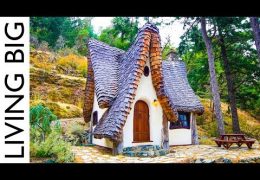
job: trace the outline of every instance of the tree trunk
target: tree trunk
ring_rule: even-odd
[[[255,43],[258,55],[259,63],[260,66],[260,26],[258,20],[258,18],[256,17],[250,17],[250,21],[253,32]]]
[[[112,156],[113,155],[118,155],[123,153],[123,132],[120,137],[118,142],[113,142]]]
[[[89,137],[88,141],[88,144],[93,144],[93,118],[92,116],[90,123],[89,135],[88,139]]]
[[[219,134],[224,134],[224,126],[222,113],[221,109],[221,105],[219,91],[216,75],[214,64],[214,58],[212,44],[207,34],[206,27],[206,21],[204,17],[202,17],[201,20],[201,32],[206,46],[208,57],[209,68],[210,78],[211,89],[213,98],[214,106],[214,110],[217,121],[218,131]]]
[[[234,91],[233,78],[231,72],[227,55],[226,48],[224,40],[221,29],[219,29],[220,42],[221,54],[223,61],[225,76],[226,76],[228,93],[229,100],[231,111],[232,120],[232,124],[233,132],[236,133],[240,133],[240,129],[238,117],[236,104],[235,89]]]
[[[192,119],[192,124],[191,128],[192,132],[192,144],[194,145],[198,145],[199,144],[198,135],[196,121],[196,114],[194,113],[193,115],[193,112],[191,116],[192,117],[191,121]]]
[[[162,133],[162,143],[161,145],[163,149],[169,149],[169,134],[168,121],[165,114],[163,112],[163,120],[162,124],[163,122]]]

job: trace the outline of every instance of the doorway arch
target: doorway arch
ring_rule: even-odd
[[[134,108],[133,133],[133,138],[134,142],[146,142],[150,141],[150,134],[149,115],[149,109],[148,104],[141,100],[138,100],[135,104]]]

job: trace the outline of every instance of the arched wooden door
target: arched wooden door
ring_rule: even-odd
[[[149,119],[149,109],[147,104],[143,101],[140,100],[135,103],[134,112],[134,127],[133,131],[134,137],[134,142],[146,142],[150,141],[150,136]]]

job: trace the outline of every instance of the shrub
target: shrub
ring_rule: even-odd
[[[32,157],[51,158],[60,163],[67,162],[73,162],[74,156],[71,150],[71,143],[64,141],[62,136],[61,131],[60,121],[58,120],[56,115],[52,113],[52,111],[48,108],[40,104],[31,108],[30,113],[30,122],[31,126],[30,135],[31,136],[30,141],[30,152]]]
[[[44,51],[49,51],[49,46],[48,42],[44,41],[42,41],[39,45],[38,49]]]
[[[77,49],[71,48],[64,47],[64,48],[58,50],[59,57],[60,56],[68,56],[70,54],[76,54],[77,55],[78,54],[76,50]]]
[[[50,53],[45,51],[41,51],[35,50],[32,48],[31,47],[30,54],[30,64],[37,68],[38,68],[45,71],[50,72],[55,68],[53,61],[55,60],[55,56],[54,56]],[[32,69],[29,70],[32,71]]]
[[[30,46],[34,48],[38,48],[39,46],[39,41],[37,37],[33,35],[30,35]]]
[[[61,35],[60,35],[56,42],[55,49],[61,49],[65,47],[65,40],[63,36]]]
[[[47,102],[44,104],[48,107],[60,118],[66,117],[67,112],[66,111],[66,110],[61,107],[60,106],[58,103],[54,102]]]
[[[73,162],[74,160],[74,155],[71,150],[71,144],[68,142],[64,141],[60,132],[56,130],[52,130],[52,131],[48,136],[44,142],[35,141],[37,142],[31,142],[30,147],[31,156],[34,157],[39,157],[44,158],[48,157],[53,159],[56,161],[54,162],[63,163]]]
[[[50,89],[48,93],[48,99],[50,99],[52,101],[60,101],[58,100],[62,99],[62,94],[56,89],[58,88],[52,88],[54,89]]]
[[[79,124],[80,123],[74,123],[70,125],[67,130],[65,134],[65,136],[66,140],[70,142],[74,145],[80,145],[85,144],[86,140],[86,134],[84,126]]]
[[[35,106],[30,109],[30,124],[33,130],[34,128],[36,132],[38,129],[41,134],[41,141],[44,141],[47,134],[48,135],[51,131],[51,122],[53,121],[60,122],[58,121],[57,120],[57,116],[52,113],[49,108],[43,106],[43,105],[40,104]],[[57,128],[60,128],[59,123],[56,123]]]
[[[204,145],[215,145],[215,142],[211,139],[207,137],[201,137],[199,141],[199,144]]]
[[[85,57],[74,55],[76,54],[68,54],[68,55],[60,57],[57,62],[57,67],[60,72],[61,73],[73,75],[78,75],[78,74],[83,77],[85,77],[87,73],[87,61]]]

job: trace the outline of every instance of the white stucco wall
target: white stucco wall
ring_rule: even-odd
[[[191,132],[192,116],[192,112],[190,118],[191,119],[190,124],[190,129],[169,129],[169,143],[170,147],[172,145],[185,145],[192,144]],[[168,122],[168,128],[170,123],[171,122]]]
[[[136,92],[136,96],[134,101],[131,106],[131,111],[128,117],[123,130],[123,147],[135,146],[144,144],[161,145],[161,137],[163,114],[161,106],[158,102],[158,106],[155,106],[153,104],[154,99],[158,100],[156,94],[155,90],[152,83],[151,72],[149,72],[149,76],[145,77],[147,76],[142,75],[141,79]],[[149,110],[149,115],[150,137],[150,141],[152,141],[153,142],[139,143],[133,143],[133,125],[134,107],[135,103],[139,100],[141,100],[147,103]],[[150,70],[150,65],[148,60],[146,64]]]
[[[98,112],[98,118],[100,121],[100,119],[104,113],[107,109],[108,108],[101,109],[101,107],[100,109],[98,105],[96,93],[94,91],[94,102],[93,109],[91,117],[91,123],[93,119],[93,112],[96,111]],[[97,139],[93,137],[92,142],[94,144],[99,145],[105,147],[112,148],[113,146],[112,142],[108,139],[107,138]],[[95,127],[94,125],[93,129],[93,131]]]
[[[136,94],[135,99],[131,106],[131,110],[126,121],[125,125],[123,129],[123,147],[136,146],[146,144],[157,145],[161,145],[162,137],[162,129],[163,113],[161,105],[158,103],[157,107],[153,105],[154,99],[158,100],[156,94],[155,90],[152,83],[151,72],[150,72],[148,77],[142,75],[140,82],[138,86]],[[135,104],[139,99],[147,103],[149,110],[149,115],[150,137],[151,142],[139,143],[133,143],[133,124],[134,108]],[[191,126],[190,129],[175,129],[173,130],[169,129],[169,145],[186,145],[192,143],[191,132]],[[112,143],[109,139],[105,138],[101,139],[97,139],[93,137],[93,144],[111,148],[114,147]],[[102,109],[99,108],[97,100],[96,93],[94,93],[94,102],[92,115],[94,111],[98,111],[98,117],[100,121],[100,119],[106,110],[108,108]],[[149,60],[146,64],[150,69]],[[91,123],[93,117],[91,116]],[[192,113],[190,118],[192,119]],[[190,121],[190,126],[192,123]],[[93,131],[95,127],[94,125]],[[169,127],[169,121],[168,126]]]

